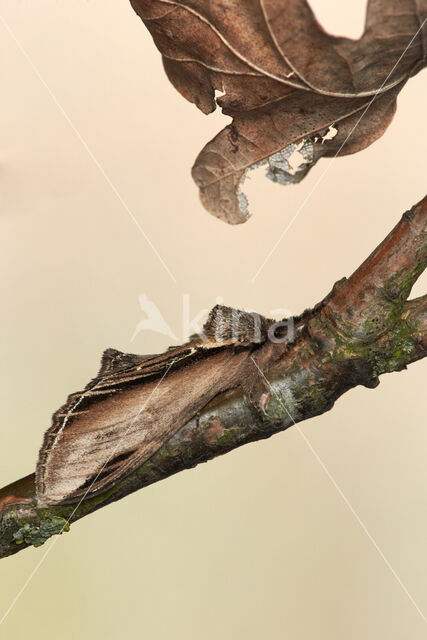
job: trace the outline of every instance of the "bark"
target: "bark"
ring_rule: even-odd
[[[248,367],[244,368],[244,377],[233,388],[218,394],[190,419],[141,466],[112,487],[98,495],[89,497],[77,505],[61,504],[41,508],[36,499],[34,473],[0,490],[0,557],[9,556],[31,545],[40,546],[51,536],[68,530],[71,523],[147,485],[225,453],[243,444],[268,437],[301,421],[330,410],[341,395],[355,386],[376,387],[382,374],[405,369],[407,365],[424,357],[427,352],[427,296],[408,301],[412,286],[427,265],[427,196],[405,214],[392,231],[350,278],[344,278],[335,284],[330,294],[310,311],[303,314],[296,323],[298,338],[291,344],[277,344],[270,341],[250,351],[248,362],[253,370],[253,377],[248,385]]]

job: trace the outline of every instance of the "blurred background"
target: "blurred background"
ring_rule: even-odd
[[[208,214],[201,205],[189,172],[198,151],[229,120],[218,111],[207,117],[180,96],[168,82],[151,38],[127,0],[40,0],[1,0],[0,211],[1,378],[0,487],[33,471],[44,430],[68,393],[82,388],[96,373],[102,352],[107,346],[138,353],[162,352],[172,339],[145,329],[131,339],[144,316],[138,297],[143,294],[156,305],[180,343],[182,339],[184,305],[192,318],[221,298],[226,304],[267,314],[281,307],[297,313],[319,301],[339,278],[350,275],[394,226],[402,214],[425,194],[426,72],[411,79],[399,97],[397,114],[385,135],[367,150],[334,162],[252,285],[251,279],[329,163],[321,160],[300,185],[282,187],[265,179],[261,168],[245,184],[252,216],[246,224],[231,228]],[[142,636],[150,639],[341,640],[421,640],[426,632],[422,617],[298,432],[291,429],[268,440],[252,444],[147,488],[77,523],[55,543],[0,628],[0,638],[122,639]],[[383,376],[377,390],[355,389],[341,398],[331,412],[301,424],[301,428],[419,608],[427,612],[425,536],[427,527],[426,498],[425,363],[421,362],[400,373]],[[0,561],[0,619],[47,551],[49,544]],[[332,32],[358,38],[363,28],[366,1],[310,0],[321,22]],[[425,291],[426,278],[416,283],[415,296]]]

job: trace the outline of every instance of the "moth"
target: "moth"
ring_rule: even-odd
[[[163,354],[141,356],[108,349],[103,354],[99,374],[81,391],[70,395],[65,403],[53,416],[51,426],[45,434],[36,469],[36,485],[38,504],[43,506],[61,503],[74,503],[96,494],[115,484],[146,461],[189,420],[215,396],[233,386],[241,379],[242,370],[252,348],[262,345],[267,339],[269,327],[275,322],[262,316],[217,305],[210,313],[201,336],[194,336],[184,345],[171,348]]]

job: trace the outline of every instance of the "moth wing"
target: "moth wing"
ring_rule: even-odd
[[[232,350],[213,351],[206,357],[194,360],[190,357],[195,349],[179,347],[159,356],[120,358],[117,351],[104,354],[100,377],[94,379],[82,392],[71,395],[65,405],[55,413],[51,428],[46,432],[36,471],[36,482],[39,505],[55,504],[65,502],[77,502],[85,497],[100,492],[134,470],[149,458],[213,397],[230,386],[245,356],[242,352],[236,355]],[[180,359],[192,359],[191,365],[173,369],[171,365]]]
[[[156,356],[147,355],[141,356],[141,355],[125,353],[113,348],[107,348],[102,355],[100,367],[97,378],[102,377],[117,373],[124,370],[134,367],[141,364],[145,361],[153,358]]]

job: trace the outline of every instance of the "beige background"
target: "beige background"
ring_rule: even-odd
[[[338,278],[351,273],[397,222],[401,213],[424,195],[426,137],[420,129],[427,109],[425,73],[411,80],[400,96],[397,115],[385,136],[364,152],[334,162],[253,285],[249,281],[330,161],[320,162],[299,186],[280,187],[255,174],[247,185],[253,217],[243,226],[229,227],[208,215],[199,203],[189,170],[199,150],[227,121],[219,112],[205,118],[169,85],[151,39],[126,0],[42,0],[0,0],[5,21],[175,277],[174,284],[8,30],[0,23],[1,69],[0,137],[1,143],[1,385],[0,486],[32,471],[44,430],[68,393],[83,387],[96,372],[102,350],[109,345],[126,351],[157,352],[168,346],[169,338],[147,331],[129,341],[142,316],[137,297],[142,292],[154,300],[176,334],[182,336],[182,295],[189,292],[192,314],[211,306],[220,295],[226,303],[267,313],[280,306],[296,313],[318,301]],[[55,544],[0,629],[1,639],[43,638],[80,639],[165,638],[335,640],[422,640],[426,630],[423,620],[297,431],[292,429],[265,442],[256,443],[148,488],[78,523]],[[385,376],[377,390],[357,389],[345,395],[331,412],[302,424],[302,429],[420,608],[427,613],[426,554],[426,436],[423,416],[425,363],[416,363],[406,372]],[[47,546],[0,561],[0,618],[45,553]],[[324,24],[333,31],[355,36],[361,31],[365,1],[312,0]]]

